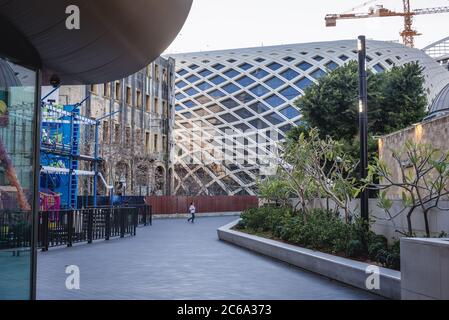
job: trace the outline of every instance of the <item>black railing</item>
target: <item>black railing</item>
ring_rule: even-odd
[[[1,210],[0,213],[0,250],[6,250],[15,249],[13,252],[14,254],[19,253],[19,249],[24,248],[29,248],[31,245],[31,212],[21,212],[17,211]]]
[[[47,251],[51,247],[61,246],[66,245],[70,248],[73,244],[84,242],[91,243],[96,240],[108,240],[115,237],[135,236],[138,223],[138,212],[137,208],[131,207],[120,208],[112,207],[106,207],[102,208],[93,208],[72,210],[50,211],[40,212],[39,223],[39,244],[43,251]]]

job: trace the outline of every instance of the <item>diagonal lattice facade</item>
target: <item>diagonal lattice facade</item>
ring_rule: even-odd
[[[171,55],[177,62],[176,98],[175,153],[175,193],[188,195],[257,194],[256,181],[273,172],[270,159],[277,158],[279,141],[283,140],[287,131],[301,122],[301,115],[293,103],[303,94],[305,89],[331,70],[357,58],[356,40],[326,42],[194,53]],[[401,44],[377,41],[368,41],[368,67],[375,72],[382,72],[394,66],[418,60],[424,68],[429,103],[449,81],[449,74],[431,58],[422,51],[405,47]]]

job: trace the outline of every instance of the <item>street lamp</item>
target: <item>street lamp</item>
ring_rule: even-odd
[[[368,123],[367,110],[368,106],[367,95],[367,80],[366,57],[366,40],[365,36],[358,36],[358,52],[359,74],[359,120],[360,142],[360,169],[361,179],[367,178],[368,172],[368,140],[367,129]],[[369,221],[369,197],[368,190],[364,189],[361,193],[360,198],[361,218],[365,221]]]

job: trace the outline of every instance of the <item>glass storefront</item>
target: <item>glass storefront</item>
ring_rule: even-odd
[[[31,294],[32,256],[32,208],[34,193],[34,172],[33,168],[34,154],[34,146],[35,105],[37,82],[36,72],[8,61],[0,57],[0,300],[9,299],[29,299]]]

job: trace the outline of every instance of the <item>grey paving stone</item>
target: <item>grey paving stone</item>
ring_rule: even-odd
[[[39,254],[38,269],[38,299],[81,299],[85,300],[122,299],[128,300],[155,299],[202,299],[206,300],[219,299],[227,300],[284,299],[292,300],[303,299],[378,299],[379,297],[319,276],[218,240],[216,229],[234,220],[235,217],[196,218],[196,224],[189,224],[183,219],[155,220],[152,227],[139,228],[136,237],[54,250]],[[81,278],[81,290],[72,291],[65,289],[65,269],[66,265],[76,265],[80,268]]]

